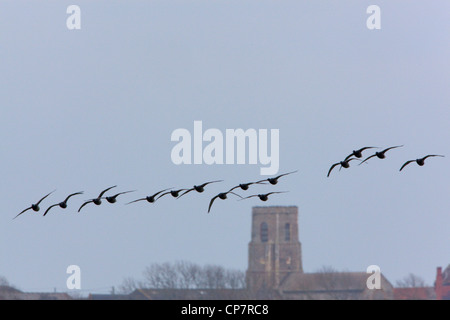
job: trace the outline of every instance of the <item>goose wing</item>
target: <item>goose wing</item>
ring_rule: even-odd
[[[384,153],[392,149],[399,148],[399,147],[403,147],[403,145],[398,145],[400,146],[395,146],[387,148],[382,151],[382,153]]]
[[[67,197],[64,201],[66,204],[67,202],[71,197],[76,195],[83,194],[83,192],[75,192],[77,193],[73,193],[67,196]]]
[[[361,152],[368,149],[376,148],[378,147],[369,146],[371,147],[364,147],[357,150],[360,152]]]
[[[333,164],[330,168],[328,172],[327,176],[328,178],[331,172],[334,168],[335,167],[341,163],[336,163],[334,164]]]
[[[165,192],[159,195],[155,200],[159,199],[159,198],[163,197],[163,196],[171,193],[171,191],[167,191],[169,192]]]
[[[25,209],[14,217],[13,219],[17,218],[19,216],[28,210],[32,209],[31,205],[30,207],[29,207]]]
[[[365,159],[366,160],[361,161],[359,165],[360,165],[370,159],[376,156],[376,154],[374,154],[370,156]]]
[[[407,161],[403,164],[399,170],[400,171],[402,171],[403,168],[409,164],[415,161],[416,160],[411,160]]]
[[[173,188],[169,188],[159,191],[152,195],[152,197],[155,197],[161,193],[168,190],[172,189]]]
[[[89,201],[84,202],[80,207],[78,210],[79,213],[83,207],[88,204],[92,202],[93,202],[93,200],[89,200]]]
[[[272,194],[286,193],[289,191],[282,191],[278,192],[271,192],[264,195],[268,196]]]
[[[101,198],[103,195],[105,193],[111,189],[116,187],[116,185],[111,187],[110,187],[104,190],[99,194],[98,198]]]
[[[275,179],[278,179],[284,176],[295,173],[299,170],[296,170],[294,171],[282,174],[276,177]]]
[[[139,199],[126,203],[127,205],[133,203],[144,200],[146,200],[146,198],[143,198]]]
[[[259,197],[259,195],[255,194],[257,195],[253,195],[245,197],[241,197],[241,199],[237,201],[240,201],[254,197]]]
[[[200,186],[200,187],[204,187],[209,184],[214,183],[221,182],[224,180],[214,180],[216,181],[212,181],[206,182],[201,185]]]
[[[43,215],[44,216],[48,213],[50,209],[54,207],[60,205],[58,204],[53,204],[55,205],[51,205],[50,208],[49,206]]]
[[[217,195],[213,197],[210,201],[208,209],[208,213],[209,213],[212,205],[215,200],[216,199],[220,196],[218,195]]]
[[[428,158],[429,157],[444,157],[444,155],[437,155],[431,154],[433,155],[428,155],[422,158],[422,160],[424,160]]]
[[[55,191],[55,190],[51,192],[46,195],[37,202],[36,205],[38,205],[46,198]]]
[[[192,189],[189,189],[184,192],[180,195],[177,197],[179,198],[188,193],[196,189],[194,188],[190,188]]]

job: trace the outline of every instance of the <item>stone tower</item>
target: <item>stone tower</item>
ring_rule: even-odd
[[[298,235],[298,208],[295,206],[274,206],[270,207],[253,207],[252,212],[252,225],[251,240],[249,244],[248,267],[246,275],[247,288],[251,289],[268,288],[277,288],[285,276],[291,272],[303,272],[301,256],[301,246]]]

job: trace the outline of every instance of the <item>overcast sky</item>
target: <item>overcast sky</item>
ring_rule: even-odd
[[[305,272],[313,272],[325,265],[348,271],[363,271],[375,263],[392,284],[412,272],[432,286],[437,267],[450,264],[448,252],[450,217],[449,187],[450,135],[450,26],[448,1],[199,1],[0,1],[0,141],[1,159],[0,274],[23,291],[66,291],[67,266],[80,266],[82,292],[108,292],[112,286],[119,286],[125,277],[141,278],[146,265],[181,260],[247,270],[252,207],[263,205],[296,205],[299,209],[299,231]],[[260,175],[261,164],[173,164],[171,132],[183,127],[193,134],[195,120],[202,121],[203,131],[213,127],[224,134],[227,129],[279,129],[279,174],[298,169],[298,173],[281,178],[277,186],[258,186],[241,194],[246,195],[274,191],[290,191],[272,196],[266,204],[254,198],[239,202],[232,198],[215,202],[210,214],[206,213],[211,197],[239,183],[267,178]],[[366,146],[387,147],[405,145],[387,153],[385,160],[371,159],[365,166],[352,162],[350,169],[334,170],[327,179],[328,169],[355,149]],[[225,180],[208,186],[203,194],[191,193],[177,200],[165,196],[152,205],[146,202],[124,205],[130,201],[166,188],[184,188],[212,180]],[[116,204],[89,205],[76,213],[83,201],[96,197],[101,190],[117,184],[109,194],[131,190],[136,192],[120,196]],[[66,25],[68,5],[77,4],[81,10],[81,30],[69,30]],[[366,7],[374,4],[381,8],[381,30],[368,30]],[[85,194],[71,198],[67,209],[54,208],[43,218],[43,210],[79,190]],[[438,153],[446,158],[430,158],[422,168],[414,163],[398,172],[404,161]],[[56,188],[55,192],[42,202],[40,212],[29,211],[13,220],[18,213]]]

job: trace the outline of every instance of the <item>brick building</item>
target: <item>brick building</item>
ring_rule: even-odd
[[[393,299],[393,287],[381,273],[380,277],[381,289],[369,289],[366,283],[370,275],[365,272],[332,272],[304,273],[302,266],[301,244],[299,240],[298,221],[298,208],[294,206],[273,206],[271,207],[253,207],[252,214],[251,240],[249,244],[248,265],[246,276],[247,290],[254,293],[272,290],[277,292],[276,296],[283,299]]]
[[[435,284],[435,289],[436,299],[439,300],[450,300],[450,265],[443,271],[442,272],[442,267],[437,267],[437,272]]]
[[[303,272],[301,254],[301,245],[298,234],[298,211],[297,207],[253,207],[252,220],[251,240],[249,244],[248,263],[248,267],[246,277],[247,287],[264,287],[271,288],[278,287],[283,279],[290,273],[295,272]]]

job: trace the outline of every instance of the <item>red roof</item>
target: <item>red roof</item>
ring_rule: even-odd
[[[433,287],[412,287],[408,288],[394,288],[394,299],[397,300],[425,300],[436,299],[435,293]]]

